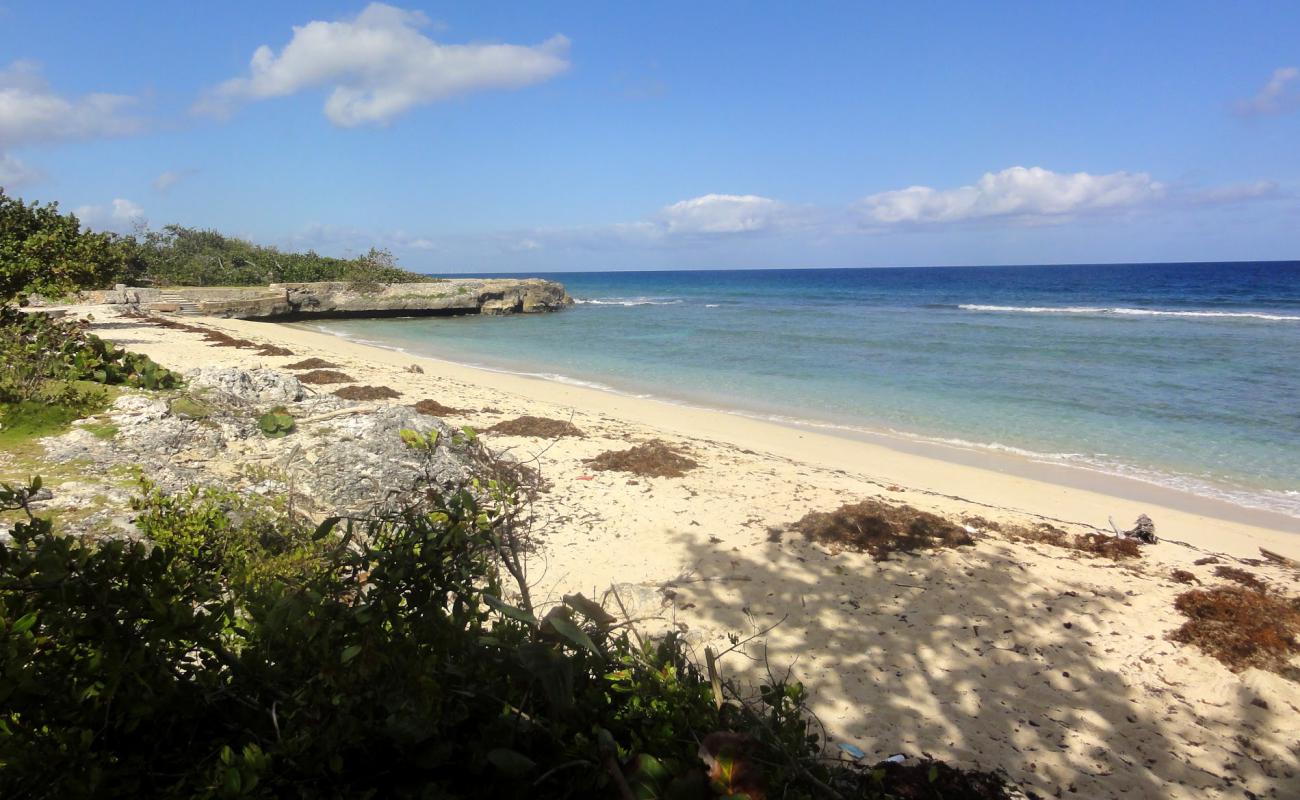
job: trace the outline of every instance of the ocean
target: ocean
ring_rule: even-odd
[[[563,282],[579,304],[566,313],[523,316],[320,321],[312,326],[346,337],[469,364],[789,422],[804,422],[1018,456],[1119,475],[1300,518],[1300,262],[558,273],[540,275]]]

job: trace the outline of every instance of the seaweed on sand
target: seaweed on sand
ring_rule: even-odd
[[[810,512],[791,527],[809,538],[828,545],[845,547],[869,553],[878,561],[894,552],[914,552],[924,549],[948,548],[971,545],[974,540],[965,529],[939,516],[905,505],[893,505],[876,500],[867,500],[854,504],[847,504],[832,512]]]
[[[362,401],[391,399],[401,397],[400,393],[386,386],[375,386],[364,385],[360,386],[351,386],[343,387],[333,392],[334,395],[346,400]]]
[[[334,370],[329,370],[317,369],[305,373],[298,376],[298,380],[302,383],[309,384],[323,384],[344,383],[353,382],[355,379],[345,373]]]
[[[1251,667],[1282,673],[1289,671],[1291,658],[1300,651],[1300,601],[1286,599],[1239,586],[1221,586],[1208,589],[1194,589],[1177,596],[1174,607],[1190,619],[1170,636],[1173,641],[1194,645],[1235,672]]]
[[[516,436],[548,438],[553,439],[567,436],[574,437],[585,437],[584,433],[569,421],[527,415],[510,420],[501,421],[486,429],[485,432]]]
[[[1234,582],[1258,592],[1266,592],[1267,585],[1253,574],[1242,569],[1226,565],[1220,565],[1214,571],[1214,575]]]
[[[1073,535],[1046,522],[1030,527],[1005,525],[999,529],[1004,536],[1015,541],[1039,543],[1108,558],[1116,561],[1132,558],[1141,558],[1141,544],[1136,540],[1099,533],[1089,533]]]
[[[626,450],[605,452],[583,462],[595,470],[629,472],[640,477],[682,477],[687,471],[697,468],[699,463],[672,446],[661,440],[656,439]]]
[[[464,414],[463,410],[447,406],[433,399],[426,399],[416,402],[413,407],[416,412],[421,414],[438,417],[451,415]]]
[[[285,369],[300,370],[333,369],[338,367],[339,365],[317,357],[312,357],[292,364],[286,365]]]

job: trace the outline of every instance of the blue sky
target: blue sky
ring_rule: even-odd
[[[771,267],[1277,259],[1300,258],[1300,11],[1298,3],[629,3],[127,3],[0,0],[0,186],[24,198],[59,201],[96,227],[125,229],[139,221],[212,227],[267,243],[340,254],[387,246],[410,268],[447,272],[646,268]]]

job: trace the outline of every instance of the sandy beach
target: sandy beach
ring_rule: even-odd
[[[880,758],[902,751],[1004,770],[1038,794],[1089,797],[1295,797],[1300,789],[1300,683],[1254,668],[1235,674],[1204,653],[1166,638],[1184,621],[1173,599],[1188,588],[1169,575],[1187,569],[1205,586],[1221,583],[1207,557],[1239,567],[1288,594],[1300,592],[1298,573],[1260,558],[1260,547],[1300,560],[1300,520],[1081,471],[879,438],[844,435],[471,367],[349,341],[302,327],[191,316],[185,322],[290,349],[294,355],[269,357],[203,343],[201,335],[137,323],[102,305],[91,309],[94,333],[177,370],[209,364],[280,369],[310,356],[329,360],[361,384],[393,387],[404,405],[428,398],[462,411],[445,419],[480,430],[524,414],[572,421],[585,435],[554,440],[483,434],[489,446],[535,463],[551,486],[534,504],[539,548],[530,576],[541,600],[576,591],[623,604],[642,632],[681,629],[696,648],[729,649],[728,633],[757,637],[722,661],[727,674],[759,683],[768,671],[791,673],[808,687],[829,737]],[[876,561],[867,554],[831,549],[787,528],[806,514],[873,498],[911,506],[968,524],[974,545]],[[1127,527],[1142,513],[1154,519],[1161,541],[1135,560],[1118,561],[1004,536],[997,527],[1048,522],[1073,533]],[[681,478],[649,478],[592,470],[583,460],[656,438],[678,446],[701,464]]]

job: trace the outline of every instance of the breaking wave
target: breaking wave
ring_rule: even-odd
[[[1070,306],[1055,307],[961,304],[957,308],[968,311],[1006,313],[1101,315],[1195,318],[1254,319],[1267,321],[1300,322],[1300,316],[1268,313],[1264,312],[1239,312],[1200,310],[1181,311],[1116,307]]]

